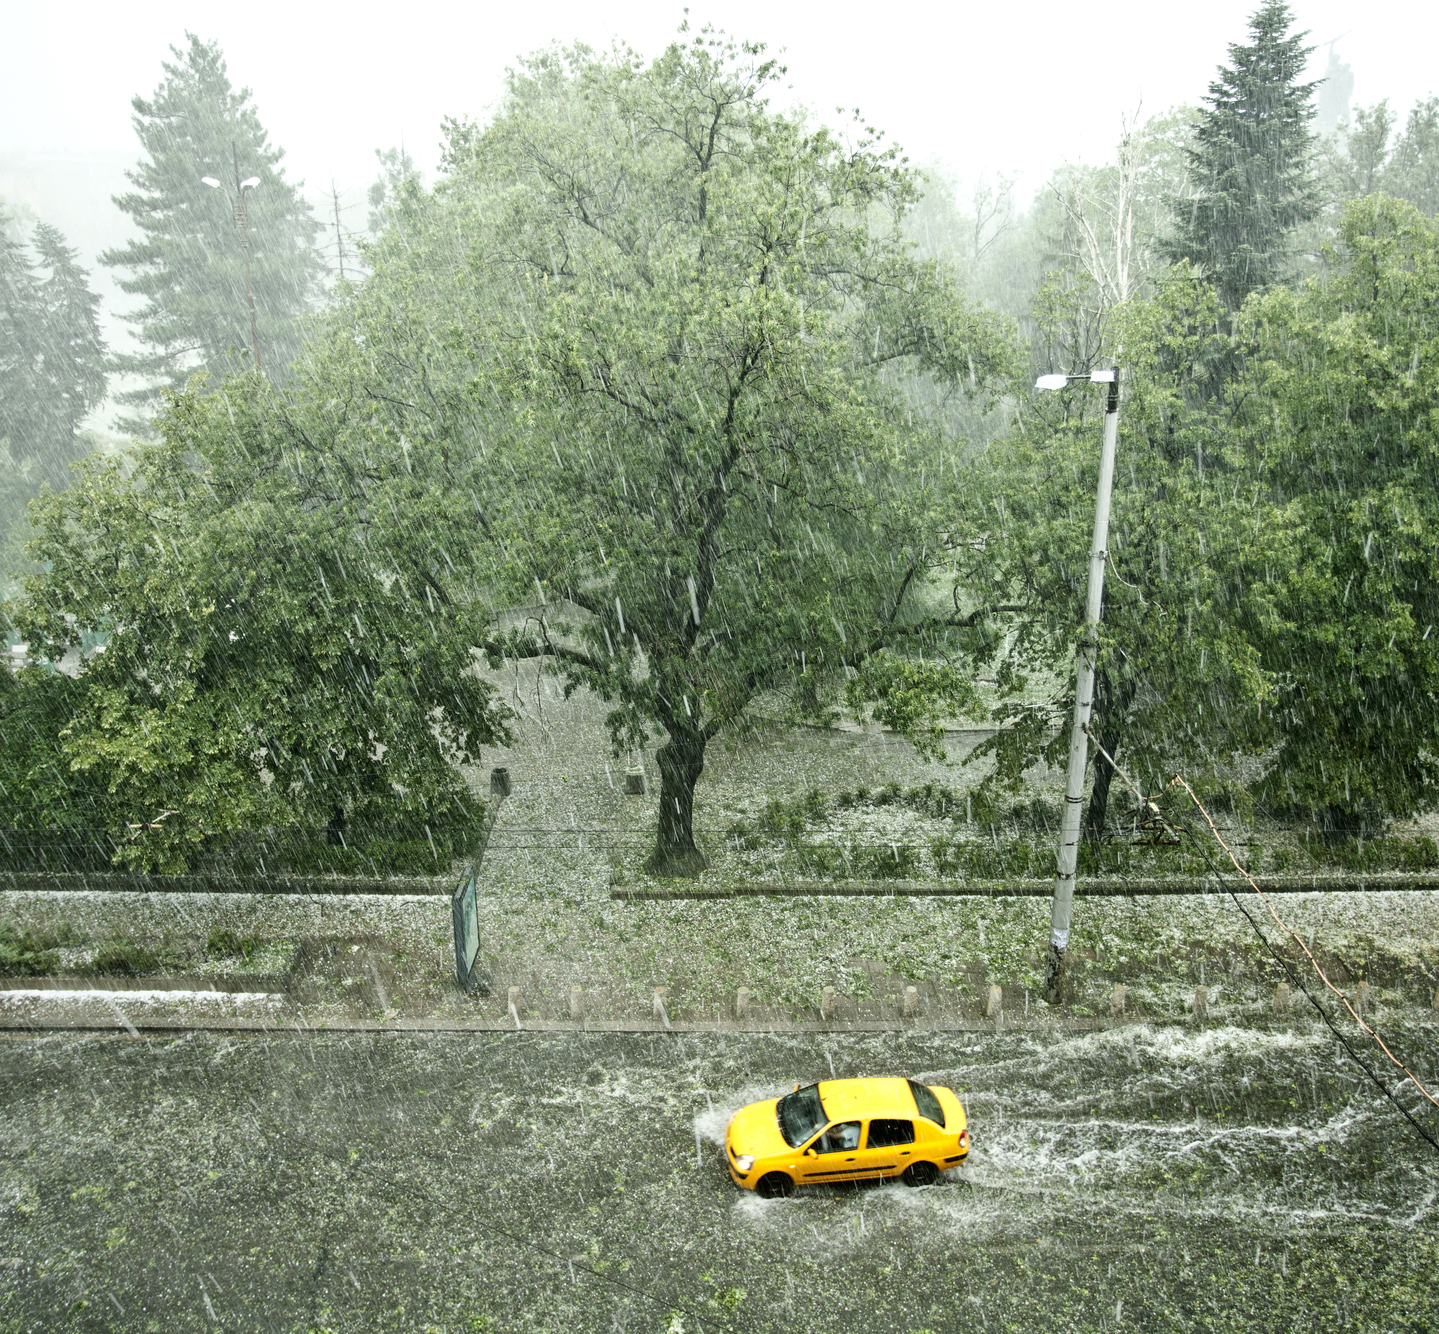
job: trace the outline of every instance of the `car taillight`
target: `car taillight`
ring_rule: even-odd
[[[958,1141],[958,1146],[962,1149],[967,1149],[969,1146],[969,1139],[967,1130],[959,1132]]]

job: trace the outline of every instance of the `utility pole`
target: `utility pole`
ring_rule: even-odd
[[[257,374],[261,372],[256,309],[252,288],[250,256],[248,241],[248,221],[246,199],[246,192],[260,183],[259,176],[253,176],[242,181],[239,175],[237,146],[232,140],[232,157],[237,191],[232,202],[236,222],[240,229],[245,266],[246,286],[252,336],[252,351],[254,364]],[[212,188],[223,189],[220,181],[214,177],[204,176],[201,182]]]
[[[1092,712],[1099,623],[1101,615],[1110,508],[1117,441],[1120,371],[1115,368],[1078,376],[1045,375],[1036,382],[1036,389],[1062,389],[1077,381],[1108,384],[1108,391],[1089,569],[1085,621],[1076,656],[1076,691],[1052,905],[1050,939],[1046,958],[1044,996],[1053,1005],[1063,998],[1082,814],[1083,787],[1087,763],[1088,731]]]

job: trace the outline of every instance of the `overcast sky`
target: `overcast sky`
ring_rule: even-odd
[[[684,16],[682,5],[630,0],[604,5],[591,2],[345,5],[255,0],[224,6],[153,0],[133,6],[80,0],[62,5],[3,0],[5,40],[0,55],[0,152],[134,150],[129,98],[156,87],[169,43],[180,43],[187,27],[222,44],[233,82],[252,87],[263,123],[286,152],[290,173],[318,191],[332,177],[348,188],[374,178],[373,149],[404,141],[424,168],[433,169],[441,115],[482,116],[501,91],[504,68],[518,55],[555,40],[603,45],[621,37],[647,55],[660,51]],[[1201,97],[1228,42],[1242,38],[1256,0],[1219,0],[1187,5],[1122,0],[1092,7],[1051,2],[864,6],[729,0],[706,8],[692,5],[692,18],[783,50],[792,96],[831,118],[837,105],[860,108],[919,160],[940,159],[962,174],[987,170],[1019,171],[1030,190],[1061,160],[1100,160],[1109,153],[1123,115],[1141,104],[1147,113]],[[1439,6],[1419,0],[1372,0],[1360,7],[1331,0],[1301,0],[1294,9],[1316,43],[1344,35],[1338,49],[1354,68],[1359,102],[1387,96],[1402,109],[1439,88]]]

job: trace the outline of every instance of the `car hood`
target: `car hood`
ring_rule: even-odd
[[[727,1133],[727,1143],[738,1154],[750,1154],[760,1157],[792,1151],[780,1134],[777,1118],[777,1100],[773,1099],[748,1105],[737,1112],[730,1121]]]

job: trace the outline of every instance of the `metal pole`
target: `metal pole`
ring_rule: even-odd
[[[1112,485],[1116,451],[1119,402],[1119,370],[1110,383],[1104,428],[1089,571],[1085,624],[1077,652],[1076,692],[1052,906],[1050,941],[1046,958],[1044,996],[1051,1005],[1062,1000],[1075,885],[1089,725],[1092,711],[1095,668],[1104,579]]]

